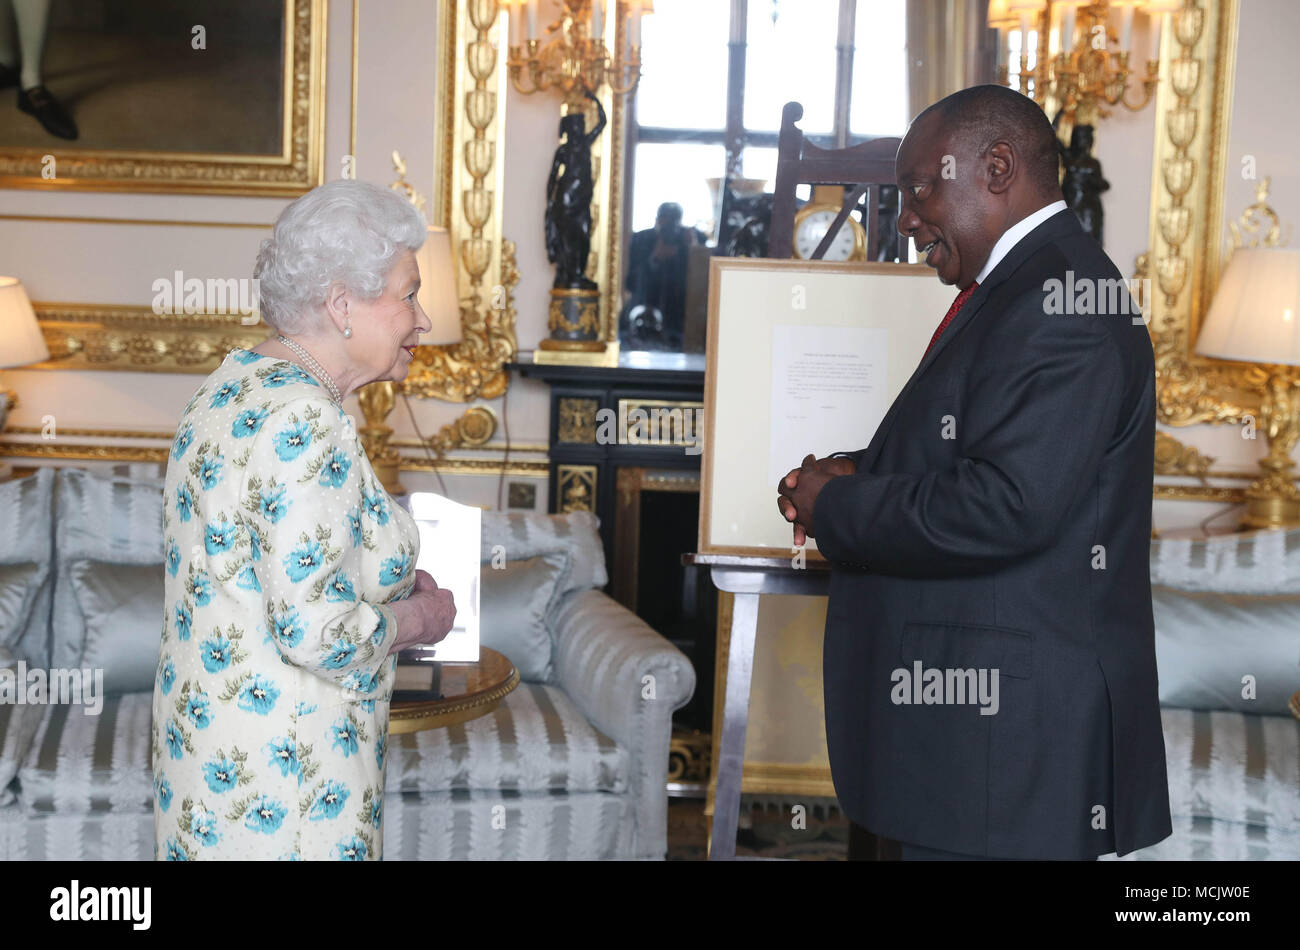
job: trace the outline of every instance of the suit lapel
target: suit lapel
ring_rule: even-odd
[[[858,466],[859,471],[869,470],[876,460],[899,411],[914,385],[944,349],[956,339],[960,330],[978,315],[993,289],[1006,280],[1024,261],[1046,244],[1082,230],[1074,211],[1066,209],[1049,218],[1028,234],[1008,252],[958,312],[935,344],[924,356],[882,420]]]

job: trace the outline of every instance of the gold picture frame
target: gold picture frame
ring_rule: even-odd
[[[281,152],[277,155],[257,155],[106,149],[0,147],[0,187],[84,191],[214,194],[294,197],[323,182],[323,150],[327,0],[283,0],[284,14]],[[49,155],[56,159],[54,177],[43,175]]]

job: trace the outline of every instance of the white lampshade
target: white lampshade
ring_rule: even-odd
[[[455,265],[453,259],[449,232],[443,228],[429,226],[427,240],[416,254],[421,277],[421,284],[417,298],[432,322],[432,330],[421,337],[421,344],[453,344],[462,341],[462,331]]]
[[[1224,359],[1269,364],[1300,365],[1300,250],[1281,248],[1242,248],[1235,252],[1225,270],[1197,341],[1196,350],[1199,354]]]
[[[12,277],[0,277],[0,368],[18,367],[45,361],[50,356],[30,302],[20,280]]]
[[[988,8],[986,21],[989,28],[1013,29],[1018,26],[1018,13],[1011,10],[1009,6],[1009,0],[990,0]]]

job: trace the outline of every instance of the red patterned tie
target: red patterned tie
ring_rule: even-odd
[[[978,286],[978,282],[973,282],[958,294],[942,321],[936,329],[926,350],[927,354]]]

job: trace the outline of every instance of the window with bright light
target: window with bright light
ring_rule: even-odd
[[[906,3],[901,0],[655,0],[654,13],[643,21],[642,75],[628,119],[632,159],[627,191],[627,224],[633,232],[654,227],[658,207],[668,201],[683,206],[683,224],[715,236],[718,192],[709,179],[723,180],[730,163],[734,176],[765,180],[765,191],[773,190],[778,132],[784,103],[798,100],[805,110],[800,125],[808,139],[826,148],[843,148],[870,137],[904,134],[907,118]],[[738,37],[739,71],[729,68],[730,37]]]
[[[750,130],[779,131],[782,107],[786,101],[799,101],[805,111],[800,126],[807,135],[832,134],[835,127],[835,102],[837,63],[837,36],[841,2],[837,0],[791,0],[775,4],[768,0],[748,0],[743,125]]]

